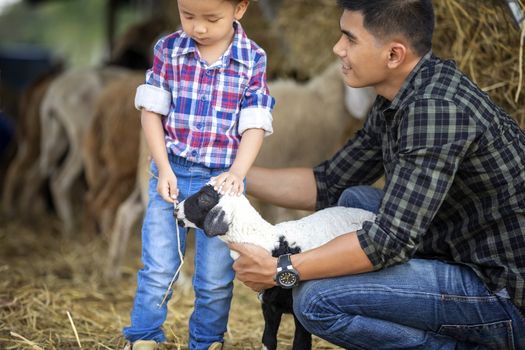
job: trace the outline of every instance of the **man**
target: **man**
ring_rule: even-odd
[[[352,87],[373,86],[378,95],[363,129],[331,159],[314,168],[275,169],[253,168],[247,179],[247,188],[250,194],[280,206],[314,210],[336,205],[356,206],[376,211],[375,222],[366,222],[362,229],[339,237],[315,250],[277,259],[255,246],[236,244],[229,246],[241,254],[234,266],[238,278],[255,291],[277,285],[294,287],[294,310],[305,327],[313,333],[344,348],[359,349],[525,349],[525,168],[525,135],[513,120],[498,107],[450,61],[442,61],[431,54],[431,42],[434,18],[431,0],[338,0],[344,12],[340,19],[341,37],[334,47],[335,54],[340,58],[345,82]],[[383,191],[368,186],[384,173],[386,181]],[[288,273],[288,278],[273,280],[278,267]]]

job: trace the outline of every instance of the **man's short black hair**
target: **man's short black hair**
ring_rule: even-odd
[[[416,54],[422,56],[431,49],[434,24],[434,14],[431,0],[337,0],[340,7],[346,10],[352,11],[361,12],[364,18],[364,27],[377,38],[380,40],[387,39],[392,35],[399,34],[403,35],[407,40]]]

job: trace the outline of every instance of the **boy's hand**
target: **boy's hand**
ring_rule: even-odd
[[[166,171],[159,171],[159,175],[157,185],[157,191],[162,197],[166,201],[170,203],[174,203],[178,196],[179,192],[177,185],[177,178],[171,169]]]
[[[244,190],[244,186],[243,179],[235,173],[231,172],[224,172],[218,176],[211,179],[211,183],[214,187],[215,190],[221,194],[238,195],[238,196],[242,194]]]

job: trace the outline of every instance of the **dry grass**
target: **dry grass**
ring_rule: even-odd
[[[523,32],[516,26],[504,1],[489,0],[481,1],[453,0],[434,1],[436,13],[436,29],[434,39],[434,50],[439,57],[455,59],[459,67],[497,103],[516,119],[522,129],[525,129],[525,89],[523,40],[525,33],[525,23],[522,23]],[[521,11],[525,11],[525,3],[520,0]]]
[[[133,239],[123,270],[125,276],[118,282],[106,283],[102,277],[108,244],[101,238],[79,234],[73,239],[63,238],[59,233],[59,223],[48,217],[41,217],[30,224],[21,222],[0,220],[0,349],[64,349],[122,349],[124,341],[121,335],[121,328],[128,324],[136,284],[135,274],[140,265],[139,239]],[[228,333],[226,339],[229,349],[260,349],[263,326],[262,314],[256,294],[241,284],[236,283]],[[177,289],[170,302],[168,320],[164,327],[168,340],[163,349],[187,349],[187,325],[193,306],[193,294],[184,295]],[[282,349],[290,349],[293,335],[293,320],[287,315],[281,328],[279,341]],[[316,337],[314,349],[338,349]],[[191,273],[192,252],[189,250],[185,266],[186,272]]]

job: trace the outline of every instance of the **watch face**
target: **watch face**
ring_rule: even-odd
[[[280,272],[277,276],[278,284],[283,288],[290,288],[296,285],[297,281],[298,281],[297,276],[296,274],[289,271],[282,271],[284,272]]]

